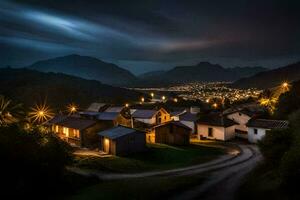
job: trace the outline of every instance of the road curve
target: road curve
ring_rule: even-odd
[[[176,200],[183,199],[187,200],[190,199],[218,200],[234,200],[236,192],[246,174],[250,172],[262,159],[262,156],[259,151],[257,147],[252,145],[244,145],[243,147],[244,155],[237,158],[221,165],[212,166],[210,170],[206,167],[205,171],[210,171],[212,172],[209,177],[205,182],[200,185],[194,187],[171,198]],[[201,173],[201,170],[196,170],[198,171],[194,173]],[[185,175],[190,174],[190,172],[186,172]]]
[[[138,178],[156,176],[187,176],[195,174],[200,174],[205,172],[209,172],[221,170],[230,167],[240,164],[252,159],[255,153],[248,145],[238,145],[241,151],[232,151],[230,153],[212,161],[202,164],[186,167],[169,170],[149,172],[137,173],[132,174],[109,173],[105,173],[93,170],[84,169],[78,168],[67,168],[76,173],[87,176],[95,176],[102,180],[115,180],[119,179]]]

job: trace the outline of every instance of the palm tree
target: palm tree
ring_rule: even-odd
[[[23,109],[22,111],[22,106],[21,104],[17,104],[13,105],[11,100],[8,99],[1,95],[0,96],[0,126],[6,126],[9,124],[16,122],[18,122],[24,114]]]

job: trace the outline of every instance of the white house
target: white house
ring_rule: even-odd
[[[161,108],[158,110],[151,110],[141,109],[133,110],[132,115],[131,113],[133,121],[138,121],[146,124],[153,125],[164,123],[170,121],[170,115],[165,109]]]
[[[288,127],[288,121],[282,120],[278,120],[260,119],[252,119],[247,123],[248,131],[248,141],[252,143],[256,143],[260,140],[265,136],[267,132],[273,129],[283,129]]]
[[[250,119],[254,116],[254,113],[251,112],[246,110],[239,110],[228,113],[227,112],[226,117],[231,120],[232,120],[238,124],[235,125],[235,129],[236,137],[245,138],[243,139],[248,139],[248,128],[246,124],[247,124]]]
[[[226,141],[234,138],[235,136],[235,127],[236,123],[234,121],[227,118],[223,116],[218,114],[219,115],[210,115],[201,119],[200,118],[197,122],[197,126],[198,138],[201,139],[212,139]]]

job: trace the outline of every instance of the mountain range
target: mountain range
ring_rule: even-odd
[[[250,77],[244,78],[241,79],[235,82],[234,82],[232,86],[238,88],[256,88],[265,89],[275,87],[280,85],[284,82],[291,82],[295,81],[300,80],[300,62],[299,62],[292,64],[278,68],[259,73]]]
[[[140,79],[157,83],[167,84],[180,83],[199,81],[207,82],[214,81],[232,81],[240,79],[240,78],[250,76],[263,71],[265,71],[268,69],[261,67],[243,67],[225,68],[220,65],[216,64],[212,64],[208,62],[200,62],[199,64],[192,66],[179,66],[167,71],[160,71],[147,73],[139,76]]]
[[[128,83],[136,80],[136,77],[130,72],[114,64],[105,62],[93,57],[86,56],[82,56],[73,54],[74,55],[63,56],[65,57],[59,57],[51,59],[38,61],[31,65],[26,67],[27,68],[36,70],[44,72],[57,72],[80,77],[87,79],[93,80],[97,80],[103,83],[111,85],[124,85]]]
[[[194,66],[179,66],[167,71],[155,71],[144,74],[137,77],[127,70],[120,67],[114,64],[105,62],[93,57],[76,55],[71,55],[44,60],[36,62],[26,68],[32,69],[44,72],[58,72],[70,75],[81,77],[86,79],[97,80],[103,83],[116,86],[138,86],[145,85],[147,86],[189,82],[194,81],[233,81],[243,77],[250,76],[259,72],[267,70],[262,67],[244,67],[224,68],[217,64],[212,64],[208,62],[201,62]]]
[[[62,109],[72,102],[77,104],[84,108],[93,102],[101,102],[122,103],[135,101],[140,98],[141,94],[135,91],[103,84],[98,81],[92,80],[86,80],[82,78],[72,76],[59,73],[46,73],[23,68],[19,69],[5,68],[0,68],[0,94],[5,96],[18,102],[21,102],[27,106],[34,106],[35,103],[40,103],[46,100],[49,106]]]

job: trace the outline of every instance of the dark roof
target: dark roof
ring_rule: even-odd
[[[96,121],[93,120],[80,118],[76,117],[72,117],[68,116],[68,117],[61,121],[55,124],[66,127],[71,128],[77,129],[79,130],[83,130],[96,124]]]
[[[98,112],[104,107],[108,105],[104,103],[99,103],[95,102],[91,104],[86,110],[87,111]]]
[[[234,122],[234,121],[227,118],[219,114],[215,114],[211,115],[208,115],[197,121],[198,124],[202,124],[214,126],[227,127],[228,127],[238,124]]]
[[[282,120],[277,120],[261,119],[252,119],[248,121],[247,126],[250,127],[264,128],[269,129],[276,129],[287,128],[288,126],[288,121]]]
[[[168,122],[154,126],[154,128],[164,126],[171,124],[176,125],[174,126],[179,126],[186,129],[193,130],[191,128],[185,125],[179,121],[170,121]]]
[[[180,110],[182,111],[175,111],[170,113],[171,116],[178,116],[183,114],[187,111],[184,110]]]
[[[156,110],[145,110],[140,109],[136,110],[134,113],[133,111],[132,117],[135,118],[139,118],[148,119],[153,117],[158,111]]]
[[[101,112],[103,113],[99,113],[97,119],[102,120],[114,120],[118,117],[119,113],[117,112]]]
[[[189,113],[191,112],[187,112],[179,116],[179,120],[182,121],[190,121],[194,122],[198,120],[198,118],[197,114]]]
[[[102,131],[96,134],[98,134],[98,135],[112,139],[114,139],[130,134],[137,132],[143,133],[144,135],[144,132],[139,131],[135,129],[130,128],[122,126],[118,126],[107,130]]]
[[[107,108],[104,112],[115,112],[119,113],[125,108],[122,106],[118,106],[120,107],[111,107]]]
[[[62,114],[58,115],[55,116],[46,123],[48,125],[56,124],[66,119],[67,118],[69,117],[66,115],[60,115]]]
[[[247,109],[243,109],[239,110],[234,110],[230,112],[224,113],[225,115],[229,115],[235,113],[241,113],[250,117],[252,117],[256,115],[257,113],[254,112]]]
[[[100,112],[90,111],[83,111],[78,113],[81,115],[85,115],[92,116],[97,116],[99,113]]]

